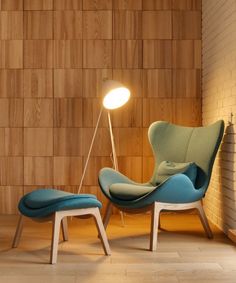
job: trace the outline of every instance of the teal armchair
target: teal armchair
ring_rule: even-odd
[[[148,133],[149,139],[155,158],[155,166],[153,175],[149,182],[144,184],[137,183],[131,180],[122,174],[110,168],[103,168],[99,174],[99,183],[102,191],[109,201],[104,220],[105,227],[107,226],[110,218],[112,205],[116,206],[120,210],[125,212],[134,213],[142,211],[152,211],[150,250],[156,250],[157,244],[157,235],[159,223],[160,212],[163,210],[186,210],[195,208],[198,212],[202,223],[208,237],[212,238],[212,233],[203,209],[201,201],[204,197],[210,181],[214,160],[223,136],[224,130],[224,122],[221,120],[213,124],[205,127],[185,127],[176,125],[161,121],[155,122],[150,126]],[[158,171],[162,162],[173,162],[176,164],[194,164],[196,172],[194,183],[191,179],[185,172],[171,175],[162,182],[158,182]]]

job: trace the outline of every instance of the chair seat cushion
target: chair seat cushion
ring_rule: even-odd
[[[25,200],[25,205],[26,205],[30,208],[34,209],[41,208],[51,205],[60,201],[63,201],[71,199],[84,198],[88,198],[88,195],[79,195],[73,194],[69,192],[59,191],[61,190],[47,189],[40,189],[32,192],[26,195]],[[96,198],[95,196],[91,195],[89,195],[89,197]]]
[[[102,205],[97,199],[94,195],[88,194],[74,194],[53,189],[39,189],[23,196],[19,203],[18,207],[21,213],[26,216],[31,217],[44,217],[53,213],[57,211],[64,210],[84,208],[97,207],[101,207]]]
[[[112,184],[109,189],[111,196],[113,196],[115,198],[122,200],[134,200],[146,195],[156,189],[156,187],[149,185],[130,184],[120,183],[114,183],[116,184]]]

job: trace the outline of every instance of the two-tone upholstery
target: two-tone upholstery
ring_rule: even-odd
[[[100,171],[99,178],[99,183],[102,191],[107,198],[113,203],[119,207],[134,209],[143,208],[157,201],[167,203],[188,203],[197,201],[204,197],[210,181],[212,169],[216,154],[223,136],[224,128],[224,122],[221,120],[209,126],[203,127],[185,127],[172,124],[167,122],[159,121],[154,123],[150,126],[148,134],[150,143],[152,147],[155,158],[155,166],[153,175],[149,182],[144,184],[136,183],[120,173],[110,168],[104,168]],[[158,167],[162,161],[185,162],[194,162],[198,168],[197,176],[195,186],[185,174],[178,174],[174,175],[161,184],[157,184],[156,179]]]
[[[67,192],[57,190],[53,189],[40,189],[35,191],[34,191],[23,196],[19,203],[18,207],[20,212],[25,216],[32,218],[40,218],[45,217],[52,214],[57,211],[69,210],[72,209],[87,208],[96,207],[101,208],[102,204],[97,200],[96,196],[89,194],[74,194]]]

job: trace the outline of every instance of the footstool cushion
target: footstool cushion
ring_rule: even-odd
[[[38,218],[45,217],[57,211],[74,209],[85,208],[89,208],[96,207],[101,208],[102,204],[97,200],[96,196],[89,194],[74,194],[54,189],[40,189],[35,191],[34,191],[23,196],[19,203],[18,207],[20,212],[24,215],[28,217],[34,218]]]

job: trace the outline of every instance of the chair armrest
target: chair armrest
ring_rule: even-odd
[[[104,168],[100,170],[98,178],[99,184],[104,194],[110,198],[109,188],[112,184],[117,183],[138,184],[126,177],[126,176],[115,170],[110,168]]]
[[[174,203],[185,203],[192,202],[196,201],[200,199],[204,196],[204,190],[202,189],[195,189],[192,182],[191,181],[186,175],[182,174],[176,174],[168,179],[163,183],[158,186],[157,186],[156,190],[152,193],[151,194],[155,202],[156,201]]]

